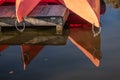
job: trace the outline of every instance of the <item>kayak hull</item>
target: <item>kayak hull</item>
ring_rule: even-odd
[[[98,0],[78,0],[80,1],[76,0],[63,0],[62,2],[66,7],[79,16],[90,23],[95,25],[96,27],[100,27],[100,22],[99,24],[100,20],[100,1]],[[73,5],[75,6],[70,6]]]
[[[38,3],[42,2],[47,3],[51,2],[65,5],[67,8],[82,18],[90,23],[95,25],[96,27],[100,27],[100,22],[99,24],[100,20],[100,0],[29,0],[29,2],[26,0],[16,0],[16,13],[18,21],[18,22],[22,22],[24,17],[26,17],[38,4]],[[4,2],[15,2],[15,0],[0,0],[0,4],[2,4]],[[74,6],[71,6],[72,5]]]

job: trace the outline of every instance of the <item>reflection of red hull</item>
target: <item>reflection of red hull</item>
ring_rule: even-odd
[[[30,63],[37,55],[42,49],[44,46],[30,45],[32,46],[25,45],[21,45],[22,54],[22,58],[24,67],[24,71]],[[0,45],[0,52],[6,49],[9,45]]]
[[[33,46],[35,45],[30,46],[26,45],[22,45],[21,47],[22,51],[22,56],[24,68],[25,70],[29,64],[35,57],[40,51],[43,47],[44,46]]]
[[[87,21],[92,24],[95,24],[96,27],[98,27],[101,25],[99,24],[100,18],[100,0],[29,0],[29,2],[26,0],[16,0],[16,13],[18,21],[21,22],[22,20],[22,18],[26,17],[34,8],[39,2],[47,2],[45,3],[51,2],[60,4],[60,3],[64,5],[69,9],[79,16]],[[12,1],[12,2],[15,0],[6,0],[8,1]],[[2,2],[4,0],[1,0],[1,4]],[[85,6],[85,10],[84,8]]]
[[[9,46],[7,45],[0,45],[0,52],[4,50]]]

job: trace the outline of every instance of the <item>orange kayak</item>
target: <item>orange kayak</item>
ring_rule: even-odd
[[[100,20],[100,0],[28,0],[30,1],[26,0],[16,0],[16,15],[19,23],[20,22],[23,20],[24,16],[25,17],[37,6],[39,2],[59,2],[66,6],[66,7],[72,11],[76,14],[90,23],[95,25],[96,27],[100,27],[100,22],[99,24]],[[4,0],[0,0],[1,4],[3,1],[6,1]],[[8,1],[15,1],[13,0],[7,0]]]
[[[90,23],[95,25],[96,27],[100,27],[100,22],[99,24],[100,20],[100,0],[58,0],[60,1],[69,9],[79,16],[84,19]]]

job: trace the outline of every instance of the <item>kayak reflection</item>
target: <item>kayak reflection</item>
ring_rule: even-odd
[[[40,32],[38,36],[38,32],[36,32],[36,35],[32,30],[32,33],[29,29],[29,33],[31,34],[28,34],[28,32],[21,33],[17,34],[13,32],[10,34],[11,30],[9,33],[9,34],[8,36],[8,31],[1,34],[2,35],[0,39],[0,44],[3,44],[0,47],[0,51],[2,51],[6,49],[9,45],[14,45],[19,44],[21,47],[22,58],[23,62],[24,69],[25,71],[27,67],[30,63],[40,52],[44,47],[46,45],[65,45],[68,38],[68,36],[70,37],[69,38],[73,43],[76,46],[82,51],[85,55],[86,56],[94,63],[94,65],[98,67],[100,64],[101,55],[100,48],[100,35],[96,37],[93,37],[93,34],[91,30],[91,28],[86,22],[86,26],[85,24],[80,27],[73,27],[75,28],[71,27],[69,30],[69,35],[68,35],[66,34],[62,35],[58,35],[54,36],[49,34],[49,35],[44,31],[48,36],[40,36]],[[41,32],[42,34],[44,33],[42,32]],[[85,26],[87,27],[84,27]]]
[[[21,45],[22,55],[22,57],[24,68],[25,71],[27,67],[30,63],[37,55],[44,47],[45,46],[37,46],[39,45],[35,46],[37,45],[31,46],[25,45]]]
[[[44,37],[41,42],[39,39],[43,37],[43,36],[40,37],[39,35],[35,35],[33,31],[31,33],[29,30],[30,36],[28,36],[28,32],[26,36],[25,33],[23,33],[16,34],[16,36],[9,32],[9,36],[8,33],[7,31],[7,33],[5,32],[3,33],[4,37],[3,35],[0,40],[2,42],[0,43],[5,45],[1,45],[0,46],[0,52],[1,52],[6,49],[7,49],[8,46],[13,44],[13,45],[18,44],[18,41],[21,49],[21,52],[22,58],[24,69],[25,71],[27,67],[30,63],[40,52],[44,47],[44,46],[49,45],[65,45],[68,38],[72,41],[75,46],[76,46],[84,53],[86,57],[90,59],[94,64],[94,65],[98,67],[100,64],[101,55],[100,48],[100,35],[96,37],[93,37],[93,34],[91,30],[91,28],[86,22],[86,25],[83,25],[79,27],[76,27],[72,28],[74,27],[69,28],[69,30],[65,33],[67,34],[61,35],[56,35],[57,38],[53,37],[53,35],[55,36],[54,34],[52,35],[48,35],[47,32],[45,31],[42,32],[43,35],[43,32],[45,32],[47,36],[44,36]],[[22,40],[15,41],[16,38],[20,39],[19,36],[19,35],[22,36],[21,39]],[[34,38],[38,37],[39,36],[38,40]],[[26,38],[24,41],[24,37],[25,38],[28,37],[27,40]],[[68,36],[68,32],[70,32],[69,34]],[[23,34],[25,35],[23,36],[22,34]],[[19,43],[24,43],[22,44]],[[48,37],[48,36],[49,36],[49,39]],[[61,42],[60,40],[61,38]],[[11,36],[13,37],[10,37]],[[25,44],[26,43],[28,44]],[[10,45],[7,45],[8,44]]]
[[[43,47],[44,49],[44,46],[36,45],[20,45],[22,55],[21,53],[21,56],[23,64],[24,69],[25,71],[27,67],[30,63],[37,55],[38,53],[39,55],[39,53],[42,49]],[[1,52],[8,48],[10,46],[8,45],[0,45],[0,52]]]
[[[101,55],[100,48],[100,36],[94,37],[93,36],[91,29],[79,28],[72,28],[71,30],[70,28],[70,33],[69,37],[70,41],[82,51],[94,64],[94,65],[98,67],[100,64]]]

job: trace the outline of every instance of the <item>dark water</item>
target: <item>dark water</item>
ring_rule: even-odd
[[[102,14],[101,16],[101,20],[102,30],[100,36],[97,36],[97,38],[94,38],[90,29],[82,28],[81,27],[79,33],[80,38],[74,37],[79,40],[78,41],[80,45],[87,49],[92,55],[92,61],[90,57],[85,54],[85,52],[80,49],[69,39],[64,35],[65,36],[52,36],[52,38],[46,38],[52,40],[49,42],[45,42],[46,39],[43,36],[41,41],[42,41],[46,44],[50,44],[52,45],[44,45],[41,43],[39,43],[43,45],[37,45],[36,47],[32,46],[20,45],[11,45],[2,51],[0,53],[0,80],[107,80],[119,80],[120,78],[120,51],[119,52],[120,46],[120,42],[119,44],[120,38],[120,34],[119,36],[120,30],[120,10],[118,7],[117,9],[112,7],[111,5],[107,4],[106,11],[103,16]],[[22,47],[26,47],[30,49],[27,51],[31,53],[32,54],[27,54],[27,57],[24,51],[22,53]],[[77,35],[77,33],[72,35],[72,31],[75,32],[77,31],[75,29],[71,29],[69,35],[67,36]],[[93,47],[97,48],[97,53],[94,53]],[[57,42],[56,39],[60,39],[64,41],[62,42]],[[6,41],[10,44],[12,44],[12,40],[10,41]],[[25,69],[24,66],[24,62],[27,66]],[[97,64],[95,61],[93,61],[97,59],[98,60]],[[32,39],[35,34],[39,33],[35,33],[32,37]],[[51,43],[51,42],[55,42],[56,43]],[[12,34],[16,35],[13,33],[12,33]],[[47,34],[46,34],[46,35],[50,36]],[[87,39],[89,38],[90,40]]]

